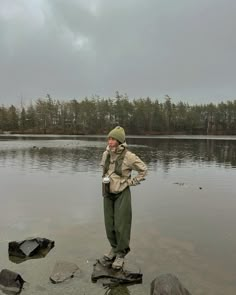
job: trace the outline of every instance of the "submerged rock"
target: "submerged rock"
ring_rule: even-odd
[[[163,295],[161,294],[170,295],[191,295],[189,291],[184,287],[175,275],[171,274],[162,274],[152,281],[151,286],[151,290],[150,294],[153,295]]]
[[[36,238],[28,239],[21,241],[15,241],[9,242],[8,249],[9,258],[12,262],[19,263],[31,258],[42,258],[46,256],[50,250],[54,247],[55,243],[55,242],[45,238],[41,238]]]
[[[54,268],[50,277],[51,282],[57,284],[55,283],[60,283],[64,281],[74,277],[75,273],[76,273],[80,272],[79,268],[76,264],[68,262],[62,261],[60,261],[55,264]]]
[[[106,293],[105,291],[105,295],[130,295],[130,292],[126,285],[117,285],[119,286],[116,286],[104,287],[107,288]]]
[[[102,258],[101,260],[97,260],[93,267],[93,272],[91,276],[91,279],[94,283],[101,279],[102,279],[103,283],[103,285],[110,286],[118,284],[130,284],[128,285],[134,284],[138,284],[142,283],[142,276],[144,276],[140,273],[133,272],[126,270],[122,269],[120,270],[116,270],[112,269],[111,264],[112,266],[112,262],[104,261]]]
[[[21,292],[23,285],[25,281],[23,279],[20,275],[20,274],[14,272],[7,269],[3,269],[0,273],[0,290],[6,294],[18,294]]]

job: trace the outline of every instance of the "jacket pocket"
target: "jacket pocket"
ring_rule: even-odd
[[[110,180],[110,192],[115,194],[119,193],[124,190],[127,186],[127,179],[123,177],[121,177],[118,175],[114,173],[113,173]]]

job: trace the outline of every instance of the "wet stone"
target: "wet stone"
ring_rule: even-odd
[[[60,261],[55,264],[54,268],[50,277],[51,282],[54,283],[54,284],[63,282],[74,277],[75,275],[80,273],[79,267],[76,264],[64,261]]]
[[[101,280],[104,286],[114,286],[120,284],[125,284],[129,285],[138,284],[142,283],[142,273],[138,272],[133,272],[126,270],[123,268],[119,270],[114,270],[112,267],[112,262],[106,261],[104,259],[100,259],[94,264],[93,268],[93,272],[91,276],[91,280],[95,283],[99,280],[100,281]]]
[[[34,253],[39,247],[39,243],[35,240],[31,240],[29,241],[25,241],[20,245],[19,249],[24,253],[26,257],[28,257]]]
[[[189,291],[185,288],[176,276],[172,274],[162,274],[152,281],[151,286],[151,295],[163,295],[161,294],[170,295],[191,295]]]
[[[22,277],[18,273],[11,271],[7,269],[3,269],[0,273],[0,290],[5,294],[11,295],[18,294],[20,293],[23,287],[24,282],[25,282]]]
[[[31,238],[33,239],[28,239],[21,241],[15,241],[9,242],[8,249],[9,258],[12,262],[19,263],[20,263],[28,259],[35,258],[42,258],[46,256],[50,250],[54,247],[55,243],[55,242],[45,238]]]

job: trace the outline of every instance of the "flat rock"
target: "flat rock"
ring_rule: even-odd
[[[101,279],[103,279],[102,280],[106,286],[120,284],[127,284],[129,285],[134,284],[138,284],[142,283],[142,277],[143,275],[139,272],[133,272],[126,270],[123,268],[120,270],[116,270],[112,269],[111,264],[112,266],[112,262],[109,262],[102,259],[100,259],[94,264],[93,268],[93,272],[91,276],[91,279],[94,283]]]
[[[11,271],[7,269],[3,269],[0,273],[0,290],[6,294],[19,294],[21,291],[23,287],[24,282],[25,282],[22,277],[18,273]]]
[[[79,268],[76,264],[64,261],[59,261],[58,263],[57,261],[50,277],[51,282],[57,284],[55,283],[59,283],[64,282],[64,281],[74,277],[75,273],[77,273],[79,272]]]

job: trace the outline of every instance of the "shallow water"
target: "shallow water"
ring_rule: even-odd
[[[37,137],[1,136],[0,141],[0,184],[1,188],[0,201],[0,269],[7,268],[20,273],[27,282],[21,294],[105,294],[106,290],[99,284],[91,283],[90,278],[94,261],[110,248],[105,236],[102,207],[100,158],[105,146],[104,138],[90,137]],[[143,284],[113,290],[108,294],[149,294],[151,281],[159,274],[168,272],[175,273],[192,294],[236,294],[236,256],[235,252],[236,244],[235,226],[236,222],[236,142],[235,137],[131,137],[127,139],[130,149],[140,156],[148,165],[149,173],[145,182],[138,186],[132,188],[133,216],[131,251],[126,260],[127,268],[140,269],[144,276]],[[7,249],[8,241],[24,239],[31,236],[40,236],[55,240],[56,247],[43,259],[30,260],[21,264],[14,264],[8,260]],[[81,276],[70,281],[56,286],[49,282],[49,276],[57,259],[75,262],[81,269]]]

